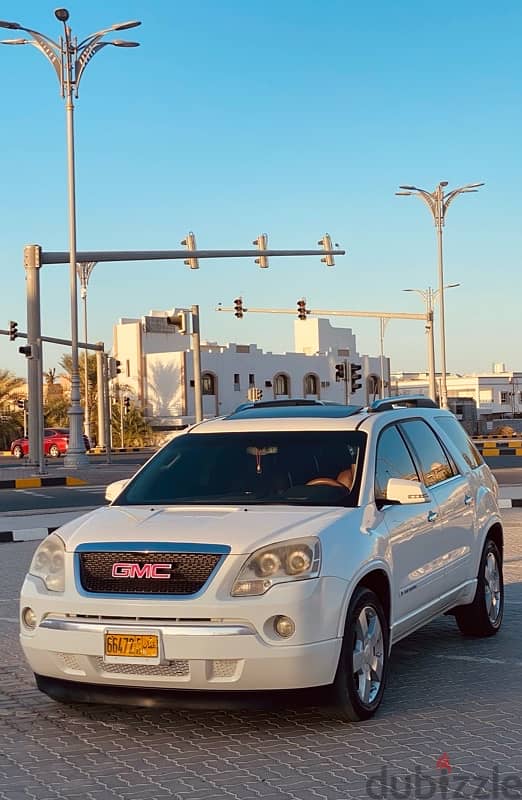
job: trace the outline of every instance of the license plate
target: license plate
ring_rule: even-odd
[[[158,634],[145,632],[135,633],[127,632],[121,633],[106,631],[104,634],[104,660],[107,662],[112,662],[153,663],[159,663],[160,653]]]

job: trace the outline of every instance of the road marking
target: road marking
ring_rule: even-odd
[[[22,493],[27,495],[31,495],[39,497],[42,497],[50,499],[54,499],[54,495],[49,495],[42,492],[37,492],[24,489],[17,489],[19,490],[14,490],[18,493]]]

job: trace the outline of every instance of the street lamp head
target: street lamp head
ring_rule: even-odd
[[[109,43],[113,45],[113,46],[120,47],[135,47],[140,46],[140,43],[131,41],[123,40],[114,40]]]
[[[0,21],[0,27],[14,30],[21,29],[21,25],[19,23],[13,22],[4,21]]]
[[[476,183],[468,184],[467,187],[471,189],[478,188],[485,185],[485,183],[483,182],[480,182]]]
[[[440,181],[440,184],[438,184],[442,187],[446,187],[448,185],[448,181]]]
[[[70,15],[68,10],[64,8],[57,8],[54,12],[56,18],[60,21],[64,23],[68,21]]]
[[[0,44],[13,45],[20,45],[24,44],[29,43],[29,40],[21,38],[19,39],[10,39],[2,40],[1,39]]]
[[[125,30],[140,26],[142,24],[141,21],[127,21],[129,22],[118,23],[111,26],[111,30],[116,31]]]
[[[398,187],[402,190],[413,191],[417,191],[417,187],[415,186],[406,185],[402,185]]]
[[[395,192],[395,195],[400,196],[410,196],[414,193],[411,191],[398,191],[400,192]]]

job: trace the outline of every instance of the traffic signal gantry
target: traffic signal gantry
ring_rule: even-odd
[[[375,318],[381,321],[392,319],[421,320],[426,323],[426,332],[431,343],[433,336],[433,311],[429,310],[424,314],[401,312],[391,312],[323,309],[307,309],[305,298],[300,298],[297,302],[297,316],[299,320],[306,321],[310,315],[336,317],[356,317]],[[355,394],[362,386],[362,366],[358,364],[350,364],[346,362],[335,365],[335,380],[344,382],[346,394]],[[215,310],[222,312],[234,312],[236,317],[241,319],[247,311],[253,313],[296,315],[296,310],[287,308],[248,308],[244,307],[242,298],[237,298],[234,302],[234,307],[226,307],[219,303]],[[381,375],[381,396],[384,396],[383,388],[384,384],[384,375]],[[383,355],[381,351],[381,365],[383,361]],[[319,242],[324,243],[324,239]]]

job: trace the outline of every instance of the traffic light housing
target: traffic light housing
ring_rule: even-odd
[[[325,251],[333,250],[332,241],[330,236],[327,232],[319,242],[318,240],[318,245],[322,246]],[[326,255],[320,259],[324,263],[328,266],[334,266],[335,264],[333,255]]]
[[[170,325],[175,326],[180,334],[184,334],[187,333],[187,313],[184,311],[179,311],[181,312],[171,314],[167,316],[167,323]]]
[[[253,244],[256,245],[259,251],[264,251],[267,249],[268,239],[268,234],[261,234],[257,239],[253,240]],[[268,268],[269,264],[268,257],[261,255],[255,259],[255,263],[259,265],[262,268]]]
[[[362,387],[362,366],[359,364],[354,364],[352,363],[350,367],[350,385],[351,393],[353,394]]]
[[[336,364],[335,367],[335,380],[338,382],[346,380],[346,374],[345,365],[341,363],[342,364]]]
[[[309,312],[306,307],[306,299],[301,299],[297,301],[297,314],[299,320],[306,320],[307,316]]]
[[[249,387],[247,394],[248,400],[256,402],[261,400],[263,395],[262,389],[255,387]]]
[[[15,321],[10,320],[12,321],[9,321],[9,341],[13,341],[17,338],[18,334],[18,323]]]
[[[27,408],[27,400],[25,399],[18,399],[17,402],[17,407],[23,410],[26,410]]]
[[[128,415],[130,408],[130,398],[127,396],[126,395],[123,399],[123,403],[126,415],[127,413]]]
[[[24,355],[27,358],[33,358],[33,354],[32,347],[31,345],[26,345],[18,348],[20,354]]]
[[[109,357],[108,364],[109,378],[112,379],[116,378],[117,375],[121,373],[121,361],[116,359],[112,357]]]
[[[240,319],[243,318],[244,313],[243,302],[242,298],[241,297],[234,299],[234,304],[235,314],[236,318]]]
[[[189,232],[186,237],[186,238],[181,241],[181,245],[185,246],[189,251],[193,251],[197,250],[196,240],[193,232]],[[199,269],[199,263],[197,258],[190,258],[183,261],[192,269]]]

